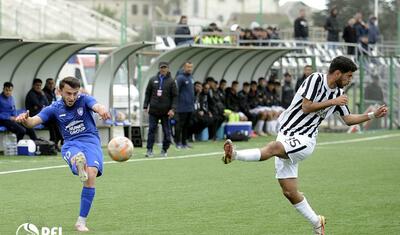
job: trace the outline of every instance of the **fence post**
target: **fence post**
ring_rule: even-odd
[[[360,72],[360,93],[359,97],[360,101],[359,106],[359,113],[363,113],[364,111],[364,77],[364,56],[362,55],[361,54],[359,62]],[[362,124],[361,127],[362,129]]]
[[[393,129],[393,109],[394,89],[394,66],[393,57],[390,57],[390,65],[389,82],[389,129]]]
[[[313,71],[317,71],[316,61],[316,57],[314,56],[311,57],[312,63],[312,65]]]

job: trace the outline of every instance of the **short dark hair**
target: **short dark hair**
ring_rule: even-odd
[[[226,83],[228,82],[224,79],[221,79],[220,81],[220,85],[222,83]]]
[[[4,82],[3,86],[3,90],[5,88],[9,88],[13,87],[13,84],[10,82]]]
[[[249,84],[254,85],[258,85],[256,81],[251,81],[251,83]]]
[[[259,77],[258,80],[259,83],[261,80],[265,80],[265,78],[263,77]]]
[[[65,78],[61,80],[60,85],[59,84],[60,89],[64,89],[63,88],[65,85],[66,84],[70,86],[70,87],[74,89],[79,88],[80,88],[80,83],[79,79],[75,78],[76,77],[68,76],[70,77],[65,77]]]
[[[202,83],[198,81],[196,81],[195,83],[194,81],[194,86],[198,85],[202,85]]]
[[[338,70],[342,73],[346,73],[352,71],[350,72],[354,72],[357,70],[357,66],[355,64],[352,60],[346,57],[342,56],[337,56],[339,57],[334,58],[331,63],[329,69],[329,73],[332,73]]]
[[[206,82],[216,82],[216,80],[212,77],[207,77],[205,81]]]
[[[46,79],[46,83],[47,83],[52,80],[55,80],[52,78],[48,78]]]
[[[309,67],[312,68],[312,65],[308,65],[310,64],[306,65],[303,67],[305,68]]]
[[[243,87],[248,86],[250,86],[250,83],[246,82],[244,82],[243,85]]]
[[[32,83],[32,85],[39,83],[43,84],[41,83],[43,83],[41,79],[37,78],[35,78]]]
[[[234,85],[238,85],[240,83],[237,81],[232,81],[232,87]]]

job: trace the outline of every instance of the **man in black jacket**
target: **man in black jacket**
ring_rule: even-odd
[[[42,87],[42,80],[36,77],[33,81],[32,87],[26,96],[25,103],[26,110],[29,110],[29,115],[32,117],[39,113],[44,107],[49,105],[48,101],[42,90],[41,85]]]
[[[56,122],[51,121],[46,123],[46,127],[49,129],[50,141],[54,141],[56,148],[57,151],[61,151],[61,149],[59,145],[59,141],[61,145],[63,142],[63,138]],[[45,87],[42,90],[48,101],[49,105],[56,101],[57,100],[55,92],[55,82],[53,78],[47,78],[45,83]]]
[[[348,21],[348,23],[344,29],[343,30],[342,39],[347,43],[357,43],[357,39],[356,32],[355,27],[354,29],[355,20],[354,18],[350,18]],[[347,54],[350,55],[354,55],[355,53],[355,47],[353,46],[347,46]]]
[[[335,7],[331,9],[331,11],[330,15],[326,20],[326,22],[324,27],[328,32],[327,37],[327,41],[330,42],[338,42],[339,40],[339,24],[337,20],[337,14],[338,12],[336,8]],[[335,49],[336,49],[336,45],[329,45],[330,48]]]
[[[187,25],[187,16],[183,15],[183,17],[182,15],[178,24],[180,25],[176,28],[175,33],[175,43],[177,46],[185,44],[192,44],[193,42],[193,38],[189,36],[191,36],[191,32],[188,26]],[[179,37],[179,35],[182,35],[182,37]]]
[[[295,93],[292,84],[292,77],[290,73],[288,72],[287,71],[284,75],[284,85],[282,86],[282,90],[281,94],[282,98],[281,103],[283,108],[286,109],[290,106],[291,103]]]
[[[147,143],[147,150],[146,157],[153,157],[153,147],[155,139],[155,134],[159,120],[161,120],[162,127],[164,136],[163,140],[163,144],[161,152],[161,156],[166,157],[168,148],[169,148],[171,141],[171,137],[169,123],[169,118],[173,118],[177,104],[177,89],[175,81],[171,77],[169,70],[169,66],[167,62],[159,62],[159,71],[156,76],[152,77],[149,81],[145,92],[144,109],[149,115],[149,127]]]
[[[296,19],[294,23],[294,34],[295,40],[308,40],[308,23],[305,17],[305,11],[304,9],[300,9],[299,13],[299,17],[297,18]]]

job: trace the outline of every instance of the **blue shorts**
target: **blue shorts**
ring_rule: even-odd
[[[101,143],[97,140],[90,140],[80,141],[74,140],[72,141],[66,141],[62,147],[62,151],[61,151],[63,159],[67,162],[73,174],[77,175],[77,173],[72,169],[72,165],[70,161],[71,157],[75,156],[78,152],[83,152],[86,158],[87,166],[90,167],[97,167],[98,171],[97,177],[101,176],[103,171],[103,156],[101,148]]]

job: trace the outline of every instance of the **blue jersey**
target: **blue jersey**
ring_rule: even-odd
[[[74,105],[71,107],[66,106],[63,99],[59,100],[44,108],[38,115],[44,123],[50,120],[56,120],[59,127],[62,133],[63,137],[66,142],[72,140],[93,142],[94,140],[97,144],[100,139],[93,116],[93,112],[92,108],[97,102],[93,97],[86,95],[80,94],[77,99]]]

